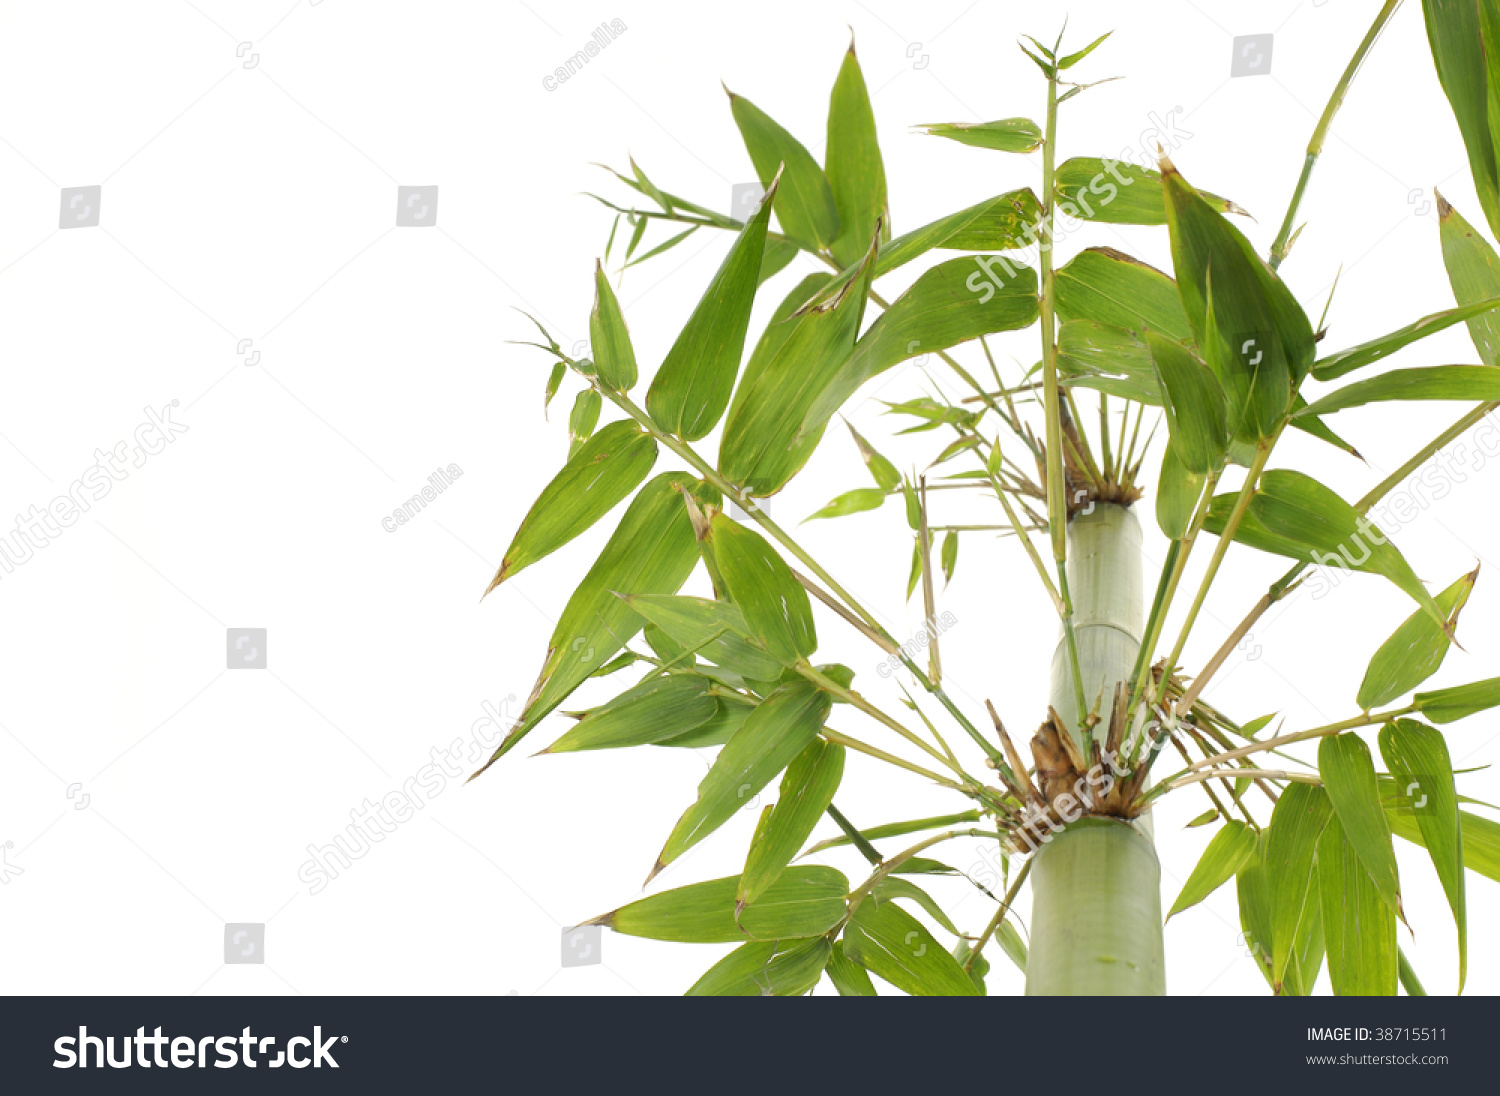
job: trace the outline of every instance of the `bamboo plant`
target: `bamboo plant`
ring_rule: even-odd
[[[1041,179],[895,236],[870,103],[852,43],[832,85],[824,164],[745,96],[729,94],[730,109],[765,194],[743,221],[663,190],[631,161],[605,252],[635,266],[696,233],[723,233],[729,250],[667,354],[644,378],[604,260],[596,264],[588,356],[570,356],[540,324],[550,402],[569,373],[578,382],[569,459],[522,520],[490,590],[614,513],[614,531],[567,603],[524,711],[485,767],[512,751],[591,678],[620,682],[613,698],[586,710],[543,753],[635,747],[718,747],[712,766],[655,857],[652,877],[778,781],[776,801],[762,810],[740,874],[653,893],[595,919],[617,932],[670,941],[739,943],[689,989],[690,994],[803,994],[826,976],[841,995],[874,995],[874,981],[919,995],[983,995],[993,944],[1024,971],[1028,995],[1165,993],[1160,879],[1150,811],[1166,795],[1203,795],[1212,840],[1167,914],[1177,914],[1234,880],[1250,958],[1276,994],[1308,994],[1325,962],[1335,994],[1423,993],[1397,941],[1403,908],[1392,835],[1426,847],[1451,907],[1466,975],[1465,869],[1500,879],[1500,828],[1459,795],[1442,727],[1500,705],[1500,679],[1419,692],[1445,658],[1476,573],[1431,593],[1368,513],[1437,451],[1500,404],[1500,257],[1445,201],[1439,241],[1457,306],[1338,351],[1279,277],[1330,121],[1400,0],[1387,0],[1341,76],[1315,129],[1283,225],[1264,260],[1234,222],[1236,205],[1190,183],[1164,155],[1154,170],[1105,158],[1055,159],[1063,108],[1090,86],[1075,76],[1108,35],[1072,52],[1028,38],[1020,48],[1040,74],[1043,119],[925,125],[927,134],[969,145],[986,173],[1040,149]],[[1028,743],[945,692],[936,634],[924,653],[907,648],[760,504],[800,473],[844,406],[870,380],[915,355],[935,353],[968,396],[917,395],[888,409],[936,443],[926,471],[903,473],[852,425],[848,432],[871,478],[813,516],[833,519],[890,504],[904,507],[914,541],[911,580],[932,625],[938,572],[952,577],[961,529],[939,521],[939,488],[977,491],[994,502],[1058,619],[1048,710],[1005,714],[1037,729]],[[1348,719],[1289,731],[1218,710],[1206,694],[1215,673],[1267,608],[1331,565],[1390,581],[1414,603],[1410,616],[1376,646]],[[1328,420],[1379,400],[1467,402],[1472,409],[1354,504],[1276,457],[1288,427],[1352,453]],[[1500,86],[1500,8],[1487,0],[1429,0],[1424,11],[1437,71],[1466,143],[1486,224],[1500,234],[1500,186],[1489,105]],[[1202,667],[1182,664],[1208,591],[1234,557],[1261,552],[1292,562]],[[947,816],[850,820],[836,806],[849,750],[952,794]],[[965,836],[993,843],[1006,868],[986,924],[960,927],[915,879],[943,871],[942,844]],[[867,698],[846,666],[818,661],[820,629],[850,628],[900,667],[912,689],[899,712]],[[1059,255],[1064,219],[1086,235],[1090,223],[1161,225],[1171,241],[1172,275],[1104,246]],[[1462,321],[1472,334],[1479,364],[1376,369],[1387,355]],[[792,286],[745,354],[757,290],[802,252],[827,267]],[[1038,357],[1006,377],[985,337],[1037,327]],[[1154,520],[1171,543],[1161,574],[1145,582],[1141,522]],[[922,257],[932,264],[889,301],[881,280]],[[833,852],[869,862],[861,878],[822,862]],[[1023,933],[1012,908],[1029,881],[1033,913]],[[957,940],[948,948],[915,910]],[[825,817],[835,836],[810,843]]]

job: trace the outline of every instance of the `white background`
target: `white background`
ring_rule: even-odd
[[[190,430],[0,583],[0,839],[13,870],[0,894],[9,993],[620,994],[680,992],[725,949],[605,936],[603,965],[560,970],[560,929],[631,900],[711,757],[708,752],[647,750],[529,759],[521,748],[467,788],[456,782],[316,897],[297,876],[310,844],[328,844],[360,803],[397,788],[499,702],[528,694],[556,616],[614,519],[478,601],[521,515],[565,457],[572,381],[543,419],[546,358],[504,340],[533,337],[517,306],[544,318],[566,346],[585,337],[591,273],[611,220],[582,190],[631,200],[592,160],[623,167],[631,153],[662,187],[724,210],[733,184],[754,178],[718,82],[748,96],[822,156],[828,91],[853,29],[878,120],[897,234],[1001,191],[1036,183],[1040,157],[993,154],[914,134],[912,124],[1042,114],[1040,76],[1013,44],[1021,31],[1052,40],[1063,12],[1010,3],[500,4],[163,0],[157,3],[0,4],[0,515],[47,503],[164,403]],[[1171,109],[1189,138],[1173,154],[1188,179],[1251,210],[1245,231],[1264,252],[1278,227],[1316,117],[1375,8],[1357,3],[1075,3],[1068,42],[1117,33],[1077,70],[1083,80],[1122,75],[1063,106],[1059,156],[1119,154]],[[1302,212],[1308,225],[1282,273],[1315,318],[1342,266],[1325,348],[1349,345],[1453,303],[1440,261],[1432,187],[1482,226],[1455,125],[1434,77],[1417,3],[1396,17],[1338,117]],[[1413,606],[1381,579],[1357,577],[1274,609],[1209,693],[1238,719],[1277,710],[1291,730],[1349,716],[1366,659]],[[1014,541],[968,536],[941,606],[959,619],[942,642],[948,685],[976,721],[987,695],[1022,735],[1040,721],[1055,623]],[[1438,685],[1494,675],[1500,640],[1494,470],[1487,468],[1395,536],[1434,591],[1489,557]],[[800,529],[804,543],[901,637],[922,615],[903,598],[911,542],[898,506]],[[1275,463],[1297,465],[1354,499],[1462,412],[1448,404],[1350,411],[1335,421],[1369,464],[1293,435]],[[619,293],[648,377],[730,242],[705,233],[624,276]],[[1176,993],[1265,993],[1241,945],[1232,886],[1167,926],[1169,988]],[[1456,987],[1456,937],[1434,873],[1419,851],[1397,841],[1412,936],[1401,939],[1432,993]],[[914,779],[852,757],[838,803],[859,825],[962,808]],[[1236,549],[1185,659],[1198,666],[1285,564]],[[836,429],[772,510],[789,529],[835,494],[868,483],[853,447]],[[911,365],[879,379],[849,405],[850,419],[905,467],[931,458],[934,435],[896,442],[872,395],[905,399],[949,378]],[[1181,825],[1207,805],[1193,791],[1172,796],[1157,817],[1166,909],[1208,837]],[[657,880],[653,890],[739,871],[754,812],[738,817]],[[1495,885],[1470,875],[1471,988],[1500,989]],[[894,706],[873,647],[821,615],[822,656],[856,668],[859,688]],[[1165,228],[1085,228],[1062,251],[1104,243],[1169,267]],[[227,672],[224,634],[232,625],[268,628],[269,669]],[[410,524],[388,533],[380,520],[451,462],[464,476]],[[612,18],[629,28],[568,83],[548,92],[542,79]],[[103,184],[100,227],[58,231],[60,187]],[[394,228],[397,185],[439,186],[437,229]],[[266,964],[223,966],[224,922],[266,922]],[[1485,714],[1449,729],[1456,765],[1494,757],[1497,718]],[[1274,32],[1271,75],[1229,79],[1233,35]],[[932,884],[966,931],[978,932],[994,907],[962,880]],[[1462,326],[1405,352],[1400,365],[1477,361]],[[1010,376],[1036,359],[1035,332],[995,340]],[[765,288],[752,332],[812,261],[803,259]],[[1144,507],[1149,591],[1165,544]],[[1462,792],[1495,799],[1500,782],[1486,772],[1461,778]],[[1017,992],[1021,976],[997,955],[991,992]],[[840,711],[849,730],[888,745],[880,730]],[[529,739],[540,750],[564,723],[559,715]],[[945,854],[962,867],[978,864],[978,846]],[[956,507],[938,520],[998,520]]]

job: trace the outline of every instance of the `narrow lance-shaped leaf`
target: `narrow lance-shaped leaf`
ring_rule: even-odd
[[[595,277],[595,301],[590,317],[590,346],[600,382],[617,391],[625,392],[633,387],[637,379],[637,366],[629,334],[616,297],[604,272],[602,262],[597,262]]]
[[[537,723],[619,650],[644,626],[645,620],[628,606],[620,595],[658,595],[675,593],[698,561],[697,543],[681,496],[685,490],[705,502],[718,503],[718,491],[683,473],[665,473],[642,488],[594,564],[570,598],[551,637],[543,669],[517,723],[486,764],[485,768],[514,747]]]
[[[1395,914],[1369,875],[1338,816],[1328,822],[1318,842],[1318,873],[1320,894],[1310,900],[1320,901],[1329,972],[1334,993],[1340,996],[1361,995],[1396,995],[1398,965]]]
[[[686,996],[798,996],[808,991],[816,984],[829,960],[832,948],[828,940],[821,937],[810,941],[754,942],[745,944],[731,952],[712,967],[687,991]]]
[[[816,651],[817,642],[808,595],[779,554],[759,534],[736,523],[720,513],[712,521],[714,551],[729,592],[750,630],[768,654],[787,665]]]
[[[782,665],[778,660],[745,641],[750,630],[740,610],[733,604],[686,596],[666,597],[629,597],[629,606],[657,626],[681,649],[695,651],[700,657],[749,678],[759,680],[773,679],[781,673]]]
[[[1391,370],[1377,376],[1354,382],[1318,399],[1297,413],[1298,417],[1331,414],[1338,411],[1377,402],[1450,400],[1479,402],[1500,400],[1500,368],[1488,365],[1444,365]]]
[[[1319,774],[1342,830],[1343,837],[1356,852],[1383,900],[1403,919],[1399,879],[1390,831],[1380,802],[1377,779],[1369,748],[1355,733],[1324,736],[1319,743],[1318,758]]]
[[[1489,108],[1490,93],[1486,62],[1486,44],[1480,23],[1481,6],[1472,0],[1424,0],[1423,7],[1427,32],[1439,80],[1450,103],[1467,151],[1474,184],[1492,232],[1500,236],[1500,191],[1497,187],[1497,164]]]
[[[863,436],[850,424],[845,422],[859,449],[861,457],[869,470],[878,487],[887,492],[895,490],[900,484],[900,476],[892,463],[873,448]]]
[[[1055,183],[1059,213],[1073,219],[1115,224],[1162,225],[1167,223],[1166,210],[1159,173],[1127,162],[1095,157],[1075,157],[1063,163],[1056,168]],[[1206,192],[1200,192],[1206,203],[1217,212],[1244,213],[1235,203]]]
[[[843,267],[859,261],[878,226],[888,240],[890,232],[886,180],[868,93],[851,38],[830,97],[824,170],[838,215],[839,234],[830,247],[834,258]]]
[[[775,203],[775,212],[786,235],[812,250],[829,247],[839,235],[839,217],[828,180],[820,167],[800,142],[745,97],[729,92],[731,109],[761,184],[767,188],[780,170],[783,183]]]
[[[1329,798],[1321,787],[1294,782],[1284,789],[1273,811],[1265,853],[1264,865],[1269,891],[1273,987],[1283,983],[1304,915],[1312,916],[1307,907],[1317,841],[1332,811]],[[1313,890],[1311,900],[1315,906],[1318,901],[1317,892]]]
[[[1415,694],[1413,700],[1425,717],[1433,723],[1447,724],[1500,705],[1500,676],[1459,686]]]
[[[731,404],[720,449],[720,473],[750,494],[763,497],[780,490],[807,461],[821,436],[801,430],[808,413],[849,355],[857,335],[870,282],[874,242],[855,277],[838,288],[827,287],[781,326],[790,327],[764,357],[758,345]]]
[[[1259,549],[1321,566],[1343,568],[1383,575],[1414,599],[1437,622],[1446,628],[1446,619],[1402,555],[1374,523],[1326,487],[1306,475],[1287,469],[1275,469],[1262,474],[1260,486],[1235,533],[1235,540]],[[1232,494],[1215,497],[1204,526],[1210,533],[1221,534],[1234,501]]]
[[[878,509],[885,501],[886,493],[878,488],[859,488],[837,496],[826,505],[809,516],[806,521],[846,516]]]
[[[1275,988],[1275,979],[1273,975],[1273,906],[1270,881],[1266,867],[1267,832],[1263,831],[1259,837],[1256,851],[1241,867],[1236,878],[1237,899],[1241,924],[1242,938],[1247,952],[1268,984]]]
[[[865,898],[844,933],[844,950],[848,957],[908,994],[920,996],[978,996],[979,991],[954,958],[921,923],[892,902]]]
[[[815,739],[831,706],[829,698],[808,682],[797,681],[783,685],[754,710],[734,737],[726,744],[698,788],[698,799],[681,817],[663,847],[652,875],[718,828],[736,812],[752,802],[759,792]]]
[[[921,133],[947,138],[968,146],[996,151],[1021,153],[1033,151],[1042,144],[1043,134],[1037,123],[1023,117],[1017,117],[981,123],[924,123],[916,127]]]
[[[763,257],[771,206],[781,181],[773,178],[758,208],[750,217],[660,367],[647,393],[647,410],[660,429],[691,441],[707,436],[727,409],[740,364]]]
[[[1246,238],[1188,185],[1169,160],[1162,159],[1162,176],[1178,293],[1206,362],[1217,374],[1230,403],[1230,434],[1249,443],[1275,434],[1289,409],[1293,393],[1313,361],[1313,335],[1309,322],[1291,294],[1257,254]]]
[[[885,824],[859,831],[864,839],[871,842],[894,836],[903,836],[907,834],[965,823],[979,821],[978,811],[971,810],[957,813]],[[840,835],[821,842],[809,849],[805,855],[810,855],[828,848],[840,847],[852,843],[848,835]]]
[[[1500,883],[1500,824],[1471,812],[1460,811],[1460,826],[1463,844],[1464,867]],[[1403,839],[1425,848],[1426,840],[1412,811],[1400,805],[1387,805],[1387,817],[1395,833]]]
[[[1239,820],[1230,820],[1215,834],[1194,868],[1167,916],[1166,920],[1202,901],[1235,875],[1257,851],[1258,833]]]
[[[912,901],[942,927],[951,934],[958,936],[959,931],[945,911],[941,907],[928,893],[914,883],[897,875],[889,875],[871,890],[871,897],[882,902],[897,899],[906,899]]]
[[[585,923],[605,926],[623,934],[682,943],[741,943],[747,940],[789,940],[822,936],[844,919],[848,882],[842,874],[830,867],[811,865],[787,869],[753,909],[746,909],[737,922],[733,905],[739,877],[733,876],[691,885],[647,897]]]
[[[1415,688],[1438,670],[1452,642],[1450,635],[1477,579],[1478,568],[1462,577],[1437,596],[1435,602],[1447,621],[1446,630],[1422,609],[1408,617],[1381,646],[1372,657],[1358,691],[1356,703],[1366,711],[1385,705]]]
[[[783,872],[822,816],[837,790],[843,774],[845,751],[844,746],[818,739],[810,743],[791,763],[783,776],[777,801],[763,827],[758,830],[748,856],[736,900],[736,910],[753,904]]]
[[[1458,323],[1484,315],[1500,307],[1500,297],[1463,305],[1426,316],[1396,331],[1320,359],[1313,364],[1312,375],[1319,380],[1332,380],[1384,358],[1398,350]]]
[[[582,445],[547,486],[522,521],[486,594],[512,575],[543,558],[584,532],[639,485],[654,464],[657,454],[656,442],[634,422],[626,420],[608,425]]]
[[[812,402],[804,418],[801,436],[818,436],[833,414],[867,381],[902,361],[937,352],[990,333],[1028,328],[1039,317],[1036,272],[997,255],[982,255],[944,261],[927,271],[876,320]]]
[[[1444,263],[1457,305],[1468,305],[1500,297],[1500,258],[1490,244],[1459,215],[1440,193],[1434,191],[1439,215],[1439,232]],[[1488,366],[1500,365],[1500,314],[1490,311],[1469,319],[1467,325],[1481,361]]]
[[[1146,263],[1109,247],[1096,247],[1083,250],[1055,273],[1058,315],[1065,321],[1083,319],[1139,332],[1148,329],[1181,341],[1192,340],[1193,334],[1176,285],[1171,277]]]
[[[1207,476],[1191,472],[1180,459],[1175,441],[1169,438],[1163,452],[1160,477],[1155,504],[1155,514],[1161,531],[1171,539],[1181,539],[1186,535],[1206,484]]]
[[[649,744],[690,732],[717,715],[719,702],[710,692],[711,682],[694,674],[669,674],[652,678],[628,690],[604,705],[585,713],[581,721],[543,752],[548,754]]]
[[[1397,809],[1411,812],[1415,819],[1454,916],[1458,937],[1460,994],[1467,974],[1467,924],[1463,833],[1450,755],[1443,734],[1417,721],[1402,719],[1386,724],[1379,733],[1379,745],[1383,759],[1403,794]]]
[[[1213,373],[1177,341],[1147,331],[1146,338],[1156,369],[1171,440],[1175,450],[1175,459],[1188,471],[1200,476],[1223,468],[1229,441],[1224,393]]]
[[[867,972],[844,954],[842,942],[835,942],[825,970],[840,996],[878,996]]]
[[[875,268],[876,278],[885,275],[932,249],[945,249],[990,252],[1024,248],[1036,244],[1041,223],[1041,208],[1035,194],[1028,188],[1005,193],[939,219],[881,245]]]
[[[602,398],[596,389],[588,388],[579,393],[570,415],[569,428],[570,438],[569,457],[571,458],[593,433],[602,405]]]

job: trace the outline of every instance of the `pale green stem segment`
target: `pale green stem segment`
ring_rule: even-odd
[[[1160,867],[1150,839],[1126,821],[1084,817],[1068,827],[1035,853],[1031,879],[1033,906],[1026,986],[1028,996],[1160,996],[1166,993],[1160,896]]]
[[[1159,866],[1150,836],[1141,828],[1119,820],[1083,817],[1044,842],[1034,855],[1031,876],[1033,900],[1026,992],[1030,995],[1161,995],[1165,993]],[[1072,730],[1080,685],[1106,698],[1105,713],[1117,682],[1128,682],[1136,660],[1143,619],[1141,529],[1133,511],[1116,505],[1096,503],[1091,511],[1076,514],[1069,528],[1068,571],[1075,604],[1081,678],[1076,678],[1063,641],[1059,642],[1052,664],[1051,702]]]

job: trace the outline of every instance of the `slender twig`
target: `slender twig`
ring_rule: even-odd
[[[997,930],[1010,910],[1020,888],[1029,874],[1034,858],[1028,858],[1021,866],[1000,904],[995,914],[973,947],[964,964],[964,970],[966,974],[970,972],[984,948]]]
[[[1307,148],[1303,168],[1280,230],[1270,251],[1270,265],[1273,270],[1278,268],[1290,249],[1290,241],[1296,216],[1333,118],[1340,107],[1351,83],[1369,51],[1394,12],[1400,5],[1401,0],[1386,0],[1336,85],[1315,128]]]

